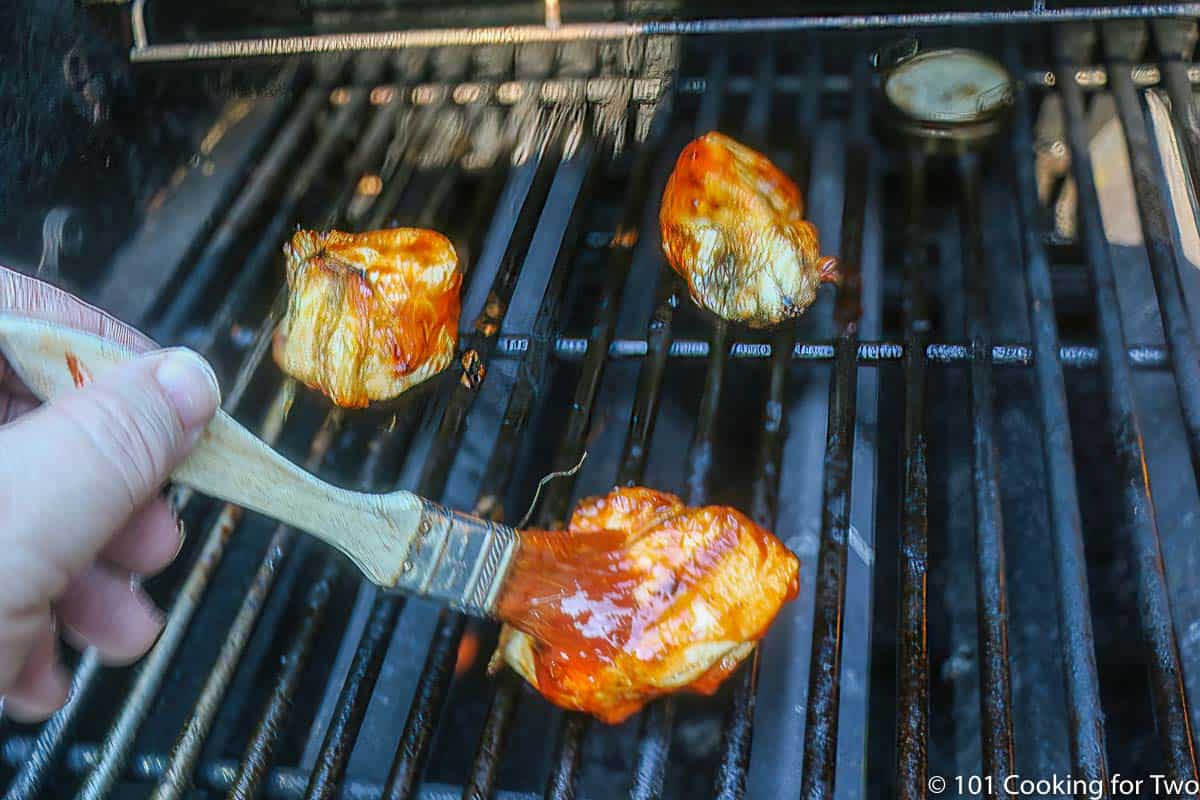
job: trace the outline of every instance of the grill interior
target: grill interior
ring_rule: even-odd
[[[775,531],[803,560],[800,597],[784,608],[757,655],[713,698],[679,696],[611,729],[553,709],[509,673],[484,674],[497,630],[420,601],[374,594],[342,559],[266,519],[199,497],[179,496],[190,537],[178,563],[148,586],[171,611],[166,633],[149,658],[129,669],[106,669],[84,654],[70,705],[42,729],[3,721],[2,766],[10,798],[53,797],[614,797],[922,797],[929,775],[974,775],[1197,776],[1187,695],[1200,674],[1196,471],[1200,456],[1200,370],[1191,323],[1200,284],[1175,219],[1195,209],[1173,207],[1164,173],[1177,163],[1192,188],[1200,132],[1191,89],[1191,22],[1154,22],[1128,21],[1056,29],[1044,24],[920,29],[921,46],[967,46],[996,55],[1020,80],[1011,125],[984,150],[935,156],[882,127],[869,53],[896,40],[896,31],[822,31],[368,53],[287,66],[258,154],[218,218],[182,247],[178,271],[115,264],[94,297],[165,341],[199,348],[219,367],[228,409],[291,457],[338,484],[382,491],[396,486],[510,522],[521,518],[541,475],[587,460],[578,474],[549,483],[532,518],[541,527],[563,521],[575,498],[634,482],[679,493],[690,504],[731,503]],[[281,242],[295,225],[360,229],[413,223],[446,230],[466,262],[462,344],[485,369],[452,368],[386,412],[337,413],[304,389],[291,398],[266,351],[282,279]],[[719,323],[693,306],[660,255],[656,199],[683,144],[717,128],[765,152],[806,190],[807,214],[856,279],[822,297],[796,324],[765,334]],[[1114,173],[1105,159],[1087,157],[1089,110],[1111,98],[1126,141],[1142,242],[1111,244],[1100,198]],[[1036,154],[1068,153],[1078,218],[1065,236],[1039,195]],[[1146,89],[1167,101],[1177,150],[1155,147]],[[1056,138],[1034,128],[1052,101],[1064,122]]]

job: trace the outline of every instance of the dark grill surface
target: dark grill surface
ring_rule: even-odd
[[[756,653],[715,697],[674,696],[615,728],[552,708],[512,674],[485,675],[497,628],[414,599],[378,594],[327,548],[257,515],[177,491],[191,536],[179,563],[149,586],[171,612],[164,638],[140,665],[114,671],[83,655],[70,704],[42,729],[0,722],[0,766],[12,797],[508,798],[925,797],[929,776],[986,778],[1062,776],[1101,782],[1108,798],[1112,775],[1197,777],[1188,692],[1200,678],[1200,549],[1196,471],[1200,466],[1200,367],[1191,320],[1200,299],[1200,272],[1186,259],[1167,185],[1147,91],[1167,98],[1185,177],[1200,175],[1200,131],[1192,91],[1192,22],[1120,22],[919,29],[921,46],[965,45],[994,54],[1019,78],[1011,122],[985,149],[945,153],[910,145],[882,125],[869,53],[896,40],[896,31],[821,31],[590,43],[327,56],[295,66],[295,91],[233,202],[191,247],[184,269],[155,277],[149,297],[129,292],[115,266],[98,293],[159,338],[203,350],[221,371],[227,408],[296,461],[340,484],[381,492],[397,486],[510,523],[521,517],[541,476],[586,460],[580,472],[547,485],[531,524],[560,525],[576,498],[628,483],[676,491],[690,504],[732,503],[774,531],[802,558],[801,588]],[[466,265],[461,349],[476,351],[483,373],[457,364],[386,411],[341,412],[284,380],[266,352],[282,286],[281,243],[296,225],[363,230],[395,224],[435,226],[452,236]],[[658,196],[683,144],[717,128],[767,153],[801,185],[825,250],[840,255],[848,278],[791,326],[755,333],[697,310],[659,253]],[[1143,244],[1110,244],[1097,176],[1119,174],[1091,156],[1093,110],[1111,98],[1125,141]],[[1072,235],[1061,235],[1040,192],[1037,153],[1068,153],[1078,212]],[[1049,139],[1037,123],[1052,101],[1062,112],[1061,132]]]

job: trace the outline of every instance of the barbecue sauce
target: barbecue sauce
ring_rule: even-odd
[[[68,370],[72,376],[72,380],[76,388],[80,388],[91,381],[92,377],[90,371],[78,359],[72,352],[66,352],[65,359]]]
[[[711,695],[760,638],[784,601],[794,598],[798,585],[798,561],[776,538],[733,509],[725,507],[686,508],[676,496],[634,487],[582,502],[565,531],[525,530],[498,602],[497,615],[521,634],[508,633],[501,644],[502,656],[552,701],[569,708],[587,711],[608,722],[620,722],[655,696],[683,688]]]

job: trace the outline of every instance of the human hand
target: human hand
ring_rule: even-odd
[[[211,370],[195,353],[179,349],[151,351],[115,367],[77,389],[41,406],[0,356],[0,691],[6,715],[30,721],[47,717],[66,701],[70,680],[57,655],[58,634],[77,647],[94,646],[108,663],[128,663],[143,654],[153,643],[162,627],[162,615],[139,586],[138,576],[153,574],[172,562],[183,541],[173,510],[159,492],[172,470],[182,461],[217,408],[219,392]],[[98,320],[71,318],[70,325],[103,328]]]

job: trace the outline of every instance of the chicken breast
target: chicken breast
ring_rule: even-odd
[[[619,488],[605,496],[586,499],[577,506],[566,531],[522,531],[515,562],[498,599],[498,615],[507,623],[490,667],[494,671],[507,663],[549,700],[564,708],[587,712],[608,723],[618,724],[656,697],[682,689],[711,695],[756,645],[783,604],[797,595],[799,561],[778,539],[733,508],[718,506],[688,508],[674,495],[645,488]]]
[[[680,155],[663,194],[660,213],[663,252],[673,269],[687,280],[692,299],[702,307],[730,321],[766,328],[801,314],[814,301],[820,284],[839,282],[836,257],[821,256],[817,228],[803,219],[803,199],[795,184],[764,156],[720,133],[710,132],[688,144]]]
[[[274,358],[283,370],[310,387],[319,389],[341,407],[362,407],[374,401],[390,399],[446,368],[456,349],[462,279],[455,250],[447,237],[428,229],[398,228],[362,233],[298,231],[285,247],[289,305],[273,339]]]

